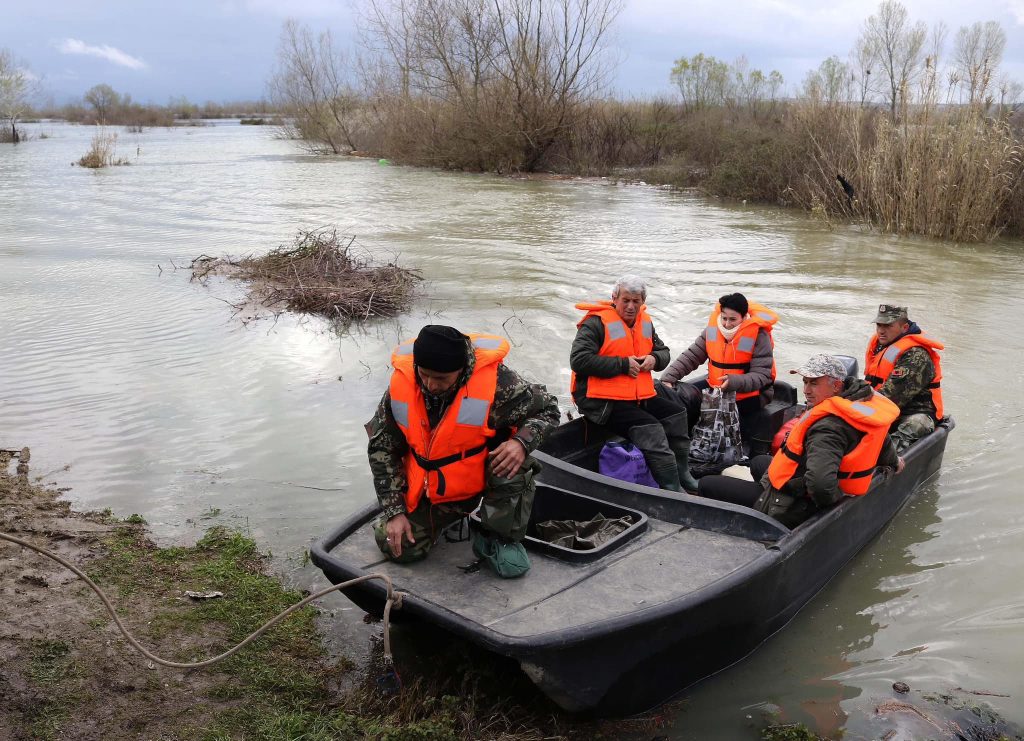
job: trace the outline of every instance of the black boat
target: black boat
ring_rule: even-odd
[[[467,572],[460,568],[474,559],[468,542],[439,542],[427,560],[408,566],[387,562],[376,548],[370,528],[380,509],[374,504],[353,515],[312,548],[312,560],[334,584],[375,571],[390,574],[397,589],[407,593],[401,612],[391,614],[425,620],[498,654],[515,659],[532,681],[563,709],[613,715],[634,714],[662,703],[689,685],[740,660],[788,622],[894,516],[917,488],[938,472],[953,419],[949,418],[905,453],[906,468],[897,476],[876,476],[868,495],[848,499],[792,530],[749,508],[621,482],[596,473],[597,456],[606,436],[579,418],[559,427],[536,455],[544,465],[531,523],[547,519],[631,516],[633,524],[615,539],[592,551],[570,551],[528,535],[526,542],[533,568],[523,579],[502,580],[486,569]],[[799,411],[792,387],[779,383],[775,407],[767,407],[757,440]],[[344,590],[351,600],[370,613],[382,614],[386,590],[378,580]]]

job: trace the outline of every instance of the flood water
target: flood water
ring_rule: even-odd
[[[0,151],[0,448],[31,447],[33,471],[64,487],[77,507],[143,514],[161,543],[191,542],[213,523],[241,527],[274,554],[279,571],[298,586],[322,586],[322,574],[301,560],[310,542],[373,497],[363,430],[387,384],[391,347],[429,322],[507,335],[514,346],[508,364],[557,393],[564,411],[570,408],[568,354],[581,301],[607,297],[614,277],[630,271],[649,278],[649,307],[661,337],[678,353],[697,337],[717,296],[736,290],[777,310],[776,355],[780,372],[821,351],[862,356],[878,302],[908,304],[921,327],[946,343],[943,384],[947,411],[957,419],[940,474],[792,623],[745,661],[688,691],[669,738],[756,738],[761,712],[777,705],[785,721],[801,721],[821,732],[871,738],[879,727],[872,714],[897,679],[932,692],[959,687],[1008,695],[983,697],[1007,719],[1024,724],[1024,615],[1021,478],[1024,465],[1022,382],[1024,243],[963,246],[882,236],[844,225],[832,228],[799,213],[717,202],[646,186],[589,182],[523,181],[386,166],[374,160],[310,157],[266,128],[225,125],[119,134],[118,150],[132,165],[93,171],[69,165],[87,151],[92,128],[43,123],[27,127],[41,138]],[[196,256],[262,252],[291,240],[298,229],[329,225],[354,236],[370,254],[418,269],[427,280],[412,311],[394,320],[371,322],[341,339],[319,319],[293,316],[252,320],[232,307],[245,293],[234,281],[190,282],[185,265]],[[365,654],[368,632],[346,599],[332,601],[338,640]]]

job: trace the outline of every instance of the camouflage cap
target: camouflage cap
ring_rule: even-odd
[[[878,308],[878,313],[874,320],[874,324],[889,324],[898,321],[908,321],[908,308],[889,304],[880,304]]]
[[[798,374],[806,378],[830,377],[840,381],[845,380],[847,373],[842,363],[832,355],[822,353],[811,356],[804,364],[797,369],[791,370],[790,374]]]

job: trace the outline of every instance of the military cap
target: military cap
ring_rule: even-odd
[[[878,313],[874,321],[875,324],[889,324],[899,321],[908,321],[908,308],[904,307],[887,304],[881,304],[878,308]]]
[[[791,374],[798,374],[805,378],[831,377],[837,380],[845,380],[847,373],[845,367],[838,359],[831,355],[822,353],[811,356],[805,363],[798,368],[790,371]]]

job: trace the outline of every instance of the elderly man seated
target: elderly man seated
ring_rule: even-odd
[[[572,395],[581,414],[591,422],[601,425],[628,439],[642,451],[655,480],[661,488],[674,491],[696,491],[697,482],[689,473],[689,440],[686,411],[681,405],[656,395],[652,372],[664,369],[671,359],[670,349],[659,339],[645,305],[647,291],[645,282],[635,275],[627,275],[616,281],[610,300],[576,305],[586,316],[577,324],[578,330],[571,348]]]
[[[900,408],[900,414],[890,433],[898,453],[902,453],[917,440],[931,433],[944,414],[941,386],[942,372],[938,351],[944,349],[944,344],[924,335],[917,324],[909,320],[906,307],[882,304],[875,319],[876,332],[869,341],[865,356],[865,379],[872,387],[895,403]]]
[[[756,456],[751,463],[751,470],[758,483],[721,476],[707,476],[700,480],[699,495],[749,506],[768,514],[792,529],[819,510],[836,504],[845,496],[858,496],[867,494],[876,466],[891,467],[898,473],[904,466],[887,434],[890,424],[899,416],[899,408],[888,399],[872,390],[865,381],[847,376],[843,364],[832,355],[818,354],[790,373],[802,375],[807,407],[775,456]]]

